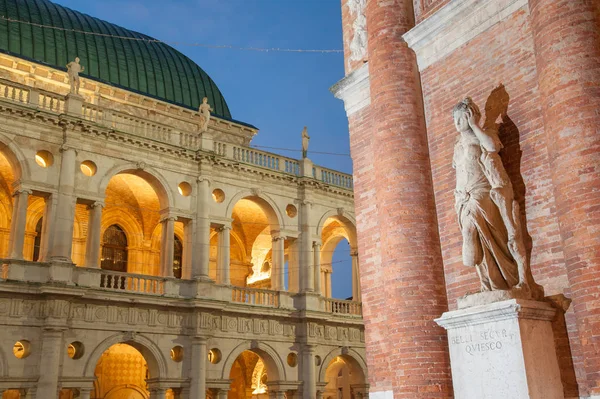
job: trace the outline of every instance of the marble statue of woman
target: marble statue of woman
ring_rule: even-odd
[[[307,154],[309,142],[310,138],[307,131],[307,127],[305,126],[302,131],[302,158],[307,158]]]
[[[84,71],[84,67],[80,65],[80,58],[76,57],[74,61],[70,62],[66,65],[67,69],[70,87],[70,93],[75,94],[79,94],[80,83],[79,74]]]
[[[514,288],[537,289],[529,270],[519,217],[519,206],[515,200],[512,185],[498,153],[503,148],[497,133],[494,129],[483,130],[479,125],[481,114],[478,107],[470,98],[466,98],[454,107],[453,112],[454,123],[459,135],[454,148],[453,165],[456,171],[455,207],[463,239],[462,254],[464,265],[475,267],[480,278],[482,291],[507,290]]]
[[[210,113],[215,111],[212,109],[208,103],[208,98],[204,97],[202,101],[202,103],[199,107],[199,111],[201,115],[202,119],[201,132],[205,132],[208,130],[208,126],[210,119],[211,115],[212,114]]]

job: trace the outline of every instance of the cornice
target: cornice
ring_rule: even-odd
[[[528,0],[455,0],[447,4],[403,35],[403,38],[416,53],[419,70],[422,71],[454,52],[455,50],[520,9],[528,6]]]

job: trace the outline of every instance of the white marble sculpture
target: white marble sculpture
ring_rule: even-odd
[[[354,21],[352,25],[354,35],[349,45],[350,51],[351,52],[350,59],[354,61],[363,60],[366,55],[367,43],[366,18],[365,14],[366,0],[351,0],[347,3],[351,13],[354,17]]]
[[[307,158],[308,147],[310,138],[307,131],[307,127],[305,126],[302,131],[302,158]]]
[[[497,131],[493,129],[482,130],[479,125],[481,114],[478,107],[470,98],[466,98],[454,107],[453,114],[455,127],[460,134],[454,147],[453,166],[456,172],[455,206],[463,239],[462,254],[464,266],[476,267],[481,283],[481,291],[508,290],[514,288],[537,291],[539,287],[533,281],[529,268],[520,222],[519,205],[515,200],[512,185],[498,153],[502,148]]]
[[[80,58],[76,57],[74,61],[70,62],[66,65],[68,71],[68,75],[70,87],[70,93],[79,95],[80,82],[79,73],[84,72],[84,67],[80,65]]]
[[[208,126],[211,116],[211,112],[215,112],[214,111],[208,103],[208,98],[204,97],[199,107],[199,112],[201,115],[202,120],[201,125],[201,132],[205,132],[208,130]]]

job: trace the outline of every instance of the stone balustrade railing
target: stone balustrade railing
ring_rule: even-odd
[[[354,301],[348,300],[341,300],[329,298],[325,298],[325,311],[337,314],[345,315],[349,315],[362,316],[362,307],[361,302]]]
[[[268,290],[239,287],[232,287],[232,302],[243,303],[253,305],[257,305],[275,307],[279,307],[279,295],[278,291],[272,291]]]
[[[78,267],[72,264],[61,262],[36,262],[8,259],[0,259],[0,282],[32,283],[39,287],[45,284],[58,284],[63,287],[68,286],[85,289],[86,294],[91,294],[95,290],[102,292],[111,292],[122,295],[131,294],[187,299],[202,298],[252,306],[286,309],[295,309],[296,298],[299,294],[283,291],[219,285],[210,281],[200,282],[198,281],[111,271],[97,268]],[[361,302],[333,299],[320,297],[318,301],[308,306],[311,310],[331,313],[343,317],[357,317],[362,315]]]
[[[81,110],[76,112],[71,111],[75,115],[104,127],[136,136],[195,151],[200,150],[214,152],[216,155],[242,163],[256,166],[296,176],[301,175],[300,161],[276,154],[242,146],[210,140],[206,142],[207,148],[203,147],[203,143],[200,133],[196,131],[179,131],[165,124],[93,104],[84,102],[81,106]],[[65,96],[20,84],[0,78],[0,99],[18,103],[33,107],[57,114],[67,113]],[[312,177],[326,184],[349,190],[353,189],[352,176],[315,165],[312,171]]]
[[[117,290],[155,295],[162,295],[165,293],[164,284],[165,286],[164,279],[159,277],[110,271],[106,270],[101,270],[100,277],[100,288],[112,290]]]

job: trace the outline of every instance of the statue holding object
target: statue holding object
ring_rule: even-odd
[[[509,290],[515,288],[527,291],[537,298],[543,289],[535,283],[531,274],[524,243],[518,202],[514,198],[513,187],[498,152],[503,148],[495,129],[482,129],[479,125],[481,114],[478,107],[470,98],[466,98],[454,107],[453,112],[454,123],[459,135],[454,148],[453,167],[456,171],[455,207],[463,239],[462,256],[464,265],[476,268],[481,284],[481,291]]]

